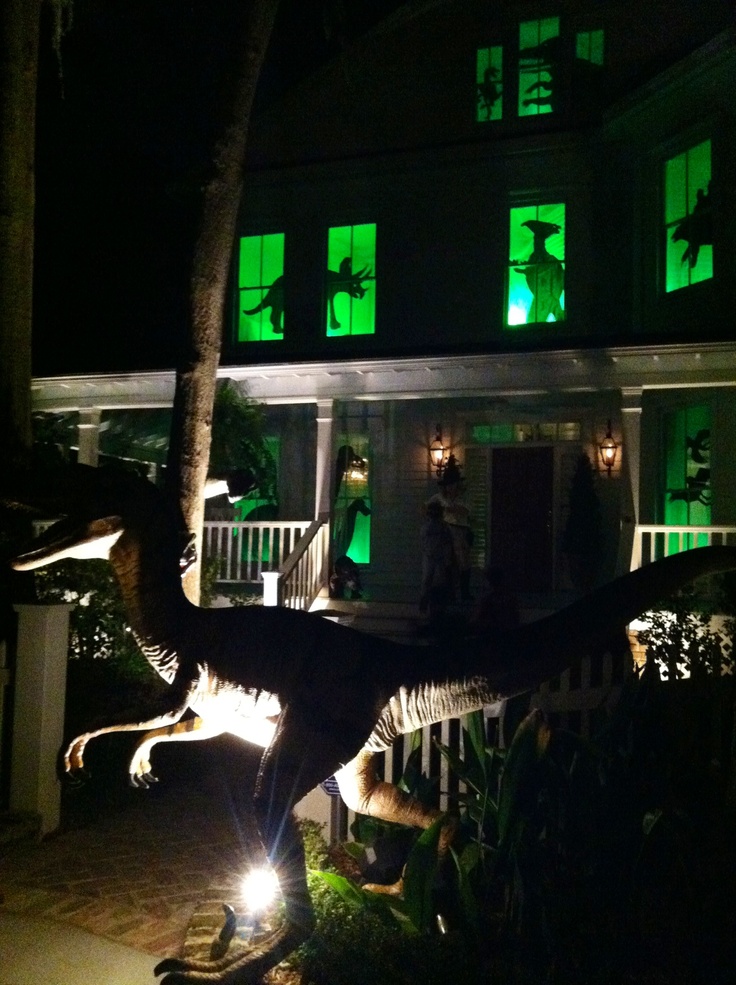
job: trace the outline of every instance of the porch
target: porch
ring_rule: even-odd
[[[216,585],[225,591],[252,597],[254,603],[262,597],[264,605],[277,605],[306,610],[323,609],[327,598],[330,568],[330,525],[327,517],[315,520],[265,521],[210,520],[205,522],[203,545],[205,562]],[[658,559],[695,547],[715,545],[736,545],[736,525],[678,526],[655,524],[639,524],[634,527],[631,553],[628,565],[621,563],[621,570],[633,570]],[[343,608],[353,619],[362,612],[367,630],[376,629],[365,616],[372,609],[384,608],[394,623],[409,618],[413,606],[400,600],[378,603],[367,593],[362,605],[346,604]],[[570,600],[570,593],[558,592],[541,597],[522,598],[522,611],[528,620],[562,607]],[[418,572],[407,571],[403,595],[418,598]]]

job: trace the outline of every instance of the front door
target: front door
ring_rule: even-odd
[[[508,585],[512,590],[522,592],[549,592],[553,586],[553,486],[554,464],[553,447],[510,447],[493,449],[491,461],[490,545],[489,562],[503,569]]]

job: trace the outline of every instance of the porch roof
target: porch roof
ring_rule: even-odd
[[[736,386],[736,341],[695,345],[656,345],[454,356],[441,355],[418,358],[373,359],[231,366],[220,366],[217,378],[237,381],[252,400],[268,404],[301,404],[333,399],[366,401],[428,398],[542,396],[558,393],[581,393],[612,389],[634,392],[647,389]],[[34,411],[58,412],[89,409],[114,410],[167,407],[173,403],[175,372],[167,371],[37,378],[32,381],[32,404]]]

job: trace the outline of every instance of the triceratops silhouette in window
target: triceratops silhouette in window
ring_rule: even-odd
[[[341,262],[337,272],[328,269],[326,276],[326,290],[330,319],[330,329],[336,329],[342,327],[335,314],[334,300],[337,293],[346,293],[352,298],[361,299],[365,296],[366,290],[362,283],[364,279],[371,276],[371,270],[367,265],[355,273],[352,272],[352,259],[346,256]],[[243,309],[243,314],[252,316],[271,307],[270,320],[274,334],[283,335],[284,289],[284,280],[283,275],[275,279],[258,305],[251,309]]]
[[[562,230],[560,224],[537,220],[527,220],[520,225],[530,229],[534,237],[533,251],[527,261],[511,260],[514,271],[523,274],[533,297],[529,312],[529,322],[546,322],[551,314],[556,322],[564,318],[564,311],[560,303],[560,298],[564,289],[564,269],[561,261],[546,249],[546,239]]]
[[[696,204],[691,214],[685,217],[675,228],[671,237],[673,242],[684,240],[688,245],[682,256],[682,262],[688,262],[691,270],[696,266],[701,246],[713,244],[712,215],[710,197],[710,182],[707,194],[702,188],[697,190],[696,197]]]

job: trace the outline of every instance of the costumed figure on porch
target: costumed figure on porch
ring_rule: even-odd
[[[428,501],[427,505],[436,502],[441,504],[443,511],[443,518],[449,527],[453,543],[453,587],[459,590],[461,601],[469,601],[472,597],[470,592],[472,532],[470,522],[470,511],[463,499],[464,483],[460,467],[454,455],[451,454],[441,477],[438,481],[439,491]]]

